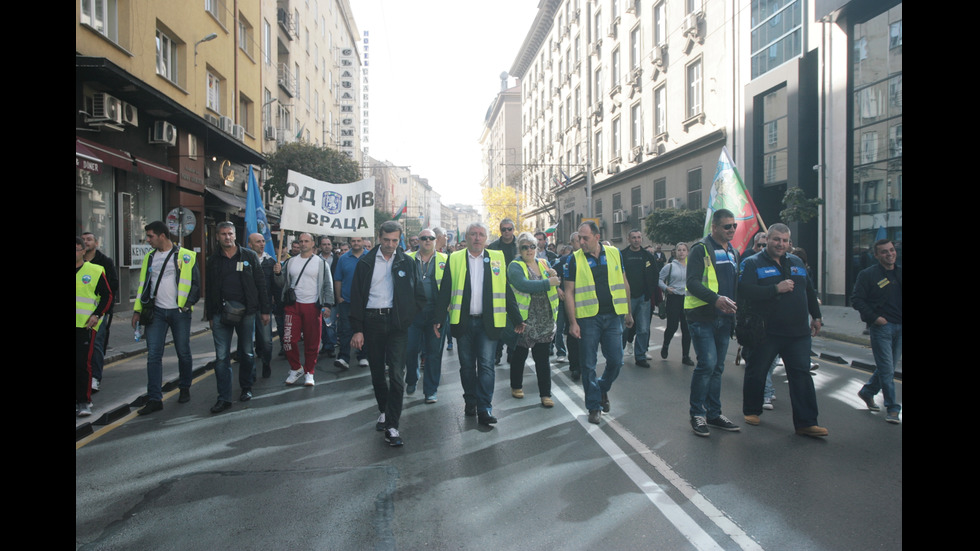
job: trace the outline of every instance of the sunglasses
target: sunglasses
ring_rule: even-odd
[[[504,228],[502,226],[501,231],[504,231],[509,232],[514,230],[514,227]]]
[[[731,223],[733,224],[728,224],[721,226],[722,229],[727,230],[732,230],[737,228],[738,224],[736,223]]]
[[[436,238],[433,236],[421,236],[417,239],[419,239],[423,241],[434,241]]]
[[[532,250],[538,248],[534,245],[525,244],[520,246],[520,251]]]

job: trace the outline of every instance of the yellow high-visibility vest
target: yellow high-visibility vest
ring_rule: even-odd
[[[485,269],[483,278],[490,277],[492,290],[492,313],[495,327],[502,328],[506,326],[506,275],[504,267],[505,257],[501,251],[485,250],[489,257],[483,257]],[[467,261],[468,249],[453,252],[448,259],[452,276],[452,291],[450,305],[450,324],[459,325],[461,314],[464,288],[467,276]],[[471,292],[479,292],[483,290],[471,290]]]
[[[594,278],[583,248],[574,252],[576,264],[576,274],[574,294],[575,304],[575,314],[578,319],[595,316],[599,313],[599,307]],[[618,315],[628,314],[629,309],[624,276],[619,250],[611,246],[604,246],[610,291],[615,312]]]
[[[76,328],[85,327],[91,315],[94,314],[100,298],[96,291],[99,280],[103,277],[104,267],[85,261],[82,266],[76,273]],[[101,316],[93,329],[97,332],[102,322]]]
[[[179,273],[177,291],[177,302],[179,309],[185,306],[192,284],[192,269],[196,261],[196,253],[190,249],[179,248],[176,254]],[[139,288],[137,297],[142,297],[151,253],[144,256],[140,274]],[[138,298],[133,309],[137,312],[142,312],[142,302]],[[160,251],[155,251],[156,254],[165,254]],[[165,270],[161,270],[161,277]]]
[[[523,293],[511,284],[512,289],[521,314],[522,319],[526,321],[528,319],[531,296],[529,293]],[[554,320],[557,320],[559,299],[556,287],[550,286],[547,292],[551,307]],[[547,279],[547,271],[548,267],[547,262],[542,259],[538,258],[539,270],[543,279]],[[527,279],[530,279],[530,273],[526,264],[521,260],[516,259],[511,262],[512,265],[516,263],[521,266]]]
[[[435,277],[437,285],[437,290],[441,288],[441,283],[446,266],[448,257],[446,254],[436,251],[434,254],[436,262],[435,271]],[[412,251],[405,254],[414,259],[418,251]]]

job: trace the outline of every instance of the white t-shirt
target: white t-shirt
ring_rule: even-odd
[[[315,255],[307,259],[298,256],[291,259],[288,264],[289,281],[293,282],[293,287],[295,290],[297,303],[309,304],[316,303],[319,297],[319,290],[317,284],[319,269],[318,262],[322,262],[322,259]],[[302,279],[298,279],[302,271]],[[304,264],[306,267],[305,271],[303,271]]]
[[[177,276],[175,266],[179,251],[175,246],[171,250],[163,251],[155,250],[149,268],[147,279],[151,294],[156,287],[157,280],[162,269],[163,279],[157,291],[155,305],[164,309],[177,309]],[[164,263],[170,254],[169,262]]]

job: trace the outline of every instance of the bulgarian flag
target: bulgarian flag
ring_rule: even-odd
[[[403,214],[407,214],[407,199],[406,199],[402,207],[396,211],[397,212],[393,214],[393,220],[398,220]]]
[[[558,223],[557,223],[553,226],[549,227],[542,231],[549,237],[553,236],[556,232],[558,227]]]
[[[744,251],[756,233],[765,227],[764,223],[735,166],[729,155],[727,148],[723,146],[710,192],[704,229],[704,235],[710,234],[713,213],[717,210],[726,209],[732,212],[738,225],[735,235],[731,242],[732,247],[738,251]]]

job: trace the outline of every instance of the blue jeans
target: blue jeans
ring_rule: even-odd
[[[227,325],[221,321],[221,312],[213,317],[211,326],[216,356],[216,361],[214,370],[217,384],[218,399],[231,403],[233,370],[230,360],[230,350],[233,333],[238,335],[238,357],[240,362],[239,377],[239,384],[243,391],[250,390],[255,380],[255,357],[253,345],[253,336],[256,314],[245,315],[237,325]]]
[[[329,316],[322,319],[321,326],[322,335],[321,338],[321,345],[323,349],[331,350],[335,347],[338,341],[336,319],[337,321],[337,315],[336,308],[332,308]]]
[[[861,388],[861,393],[872,397],[881,391],[884,398],[884,404],[888,412],[901,412],[901,406],[896,400],[894,377],[895,366],[901,357],[902,349],[902,324],[888,323],[882,326],[871,324],[870,331],[871,344],[875,360],[876,368],[868,382]]]
[[[263,324],[259,313],[254,316],[254,344],[256,356],[261,360],[263,366],[270,365],[272,357],[272,326],[273,322],[270,315],[270,320],[268,324]]]
[[[642,297],[631,298],[631,311],[634,322],[633,328],[635,333],[634,344],[634,357],[641,358],[645,355],[649,347],[651,316],[652,318],[650,300]]]
[[[162,362],[167,331],[171,330],[174,346],[178,357],[179,379],[179,388],[189,389],[193,381],[193,368],[190,342],[191,310],[182,313],[177,309],[163,309],[156,306],[153,323],[145,327],[145,337],[147,348],[147,372],[148,376],[147,393],[150,400],[162,401],[162,385],[163,369]]]
[[[556,332],[553,342],[558,356],[567,356],[567,350],[564,336],[568,326],[567,316],[565,309],[564,302],[559,302],[558,313],[556,323]]]
[[[579,343],[580,349],[581,373],[587,410],[601,410],[601,392],[608,392],[619,373],[623,363],[623,351],[622,344],[623,322],[618,314],[598,314],[594,316],[578,320],[581,337]],[[597,353],[600,347],[606,362],[602,378],[596,376]]]
[[[768,370],[765,381],[764,394],[764,398],[771,400],[775,395],[774,388],[772,380],[772,375],[776,366],[778,362],[778,357],[774,358]]]
[[[455,335],[457,352],[460,365],[460,377],[464,392],[464,401],[467,406],[475,405],[479,412],[491,413],[492,409],[491,402],[494,388],[495,376],[495,356],[497,341],[488,338],[483,327],[483,319],[471,317],[467,320],[462,320],[467,326],[467,330]]]
[[[350,303],[345,301],[336,305],[332,312],[336,312],[337,337],[339,341],[339,351],[337,355],[337,359],[342,359],[350,363],[350,343],[353,333],[352,327],[349,320],[350,308]],[[366,352],[363,348],[357,352],[357,360],[368,358]]]
[[[416,386],[420,377],[419,368],[419,354],[425,352],[425,368],[423,382],[423,393],[425,397],[436,396],[441,377],[442,352],[444,347],[445,331],[438,337],[434,334],[431,316],[432,312],[424,311],[418,314],[407,332],[407,344],[405,354],[405,364],[406,368],[405,385],[410,386]],[[442,327],[448,327],[448,317],[442,322]]]
[[[725,358],[731,337],[733,318],[725,316],[718,316],[712,322],[688,321],[693,343],[697,357],[697,364],[692,375],[690,399],[690,416],[704,416],[712,420],[722,414],[720,398],[722,376]]]
[[[767,335],[765,342],[752,350],[752,355],[747,359],[743,383],[743,414],[748,415],[761,415],[763,411],[763,400],[766,375],[777,355],[782,358],[789,384],[789,391],[793,414],[794,428],[801,428],[817,425],[818,411],[814,383],[809,371],[810,361],[811,337],[808,335],[800,337],[791,337]]]

